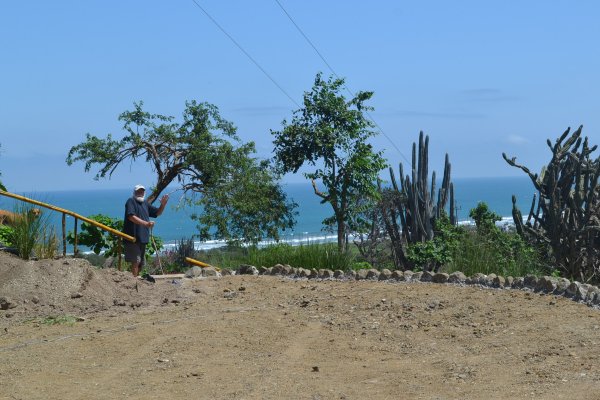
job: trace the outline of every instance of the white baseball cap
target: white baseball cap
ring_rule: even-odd
[[[143,185],[139,184],[137,185],[135,185],[134,190],[135,191],[141,190],[145,190],[145,187]]]

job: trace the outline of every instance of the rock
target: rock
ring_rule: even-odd
[[[564,278],[558,278],[556,281],[556,287],[553,294],[557,294],[561,295],[565,292],[570,285],[571,283],[568,279]]]
[[[203,276],[208,277],[220,277],[223,275],[214,267],[205,267],[207,268],[203,268],[202,271]]]
[[[382,280],[388,280],[391,278],[392,272],[388,269],[382,269],[380,272],[379,278],[377,279]]]
[[[202,268],[195,266],[185,271],[185,277],[188,278],[214,277],[219,277],[223,275],[214,267],[208,267]]]
[[[340,270],[335,270],[334,273],[334,278],[339,279],[340,279],[344,278],[345,274],[344,271]]]
[[[255,266],[244,264],[243,264],[239,266],[237,270],[239,275],[259,275],[259,271],[258,270]]]
[[[535,289],[536,291],[540,291],[544,293],[553,293],[556,289],[557,288],[556,279],[548,276],[544,276],[540,278],[539,279]]]
[[[82,296],[84,295],[79,292],[74,292],[76,293],[72,293],[70,297],[73,299],[79,298],[84,297]]]
[[[403,271],[399,270],[394,270],[391,275],[390,278],[398,281],[402,281],[404,280],[404,276]]]
[[[31,299],[31,300],[34,304],[38,304],[40,301],[40,299],[36,296],[34,295]]]
[[[445,273],[435,273],[432,278],[432,282],[435,283],[443,284],[449,281],[449,274]]]
[[[281,274],[284,275],[291,275],[295,274],[294,269],[294,268],[287,264],[285,265],[283,265],[283,267],[281,270]]]
[[[528,275],[524,277],[523,285],[527,288],[534,289],[536,288],[538,282],[538,278],[536,276],[532,275]]]
[[[319,277],[319,273],[318,270],[314,269],[311,269],[308,278],[311,279],[317,279]]]
[[[579,291],[580,282],[574,281],[568,286],[565,292],[565,294],[567,297],[571,297],[575,298],[577,295]]]
[[[107,257],[103,264],[103,268],[105,268],[105,269],[114,267],[115,261],[114,257],[110,256],[108,257]]]
[[[507,276],[505,279],[505,287],[512,287],[514,280],[515,279],[511,276]]]
[[[491,283],[492,287],[500,288],[504,288],[505,286],[505,278],[501,276],[495,276]]]
[[[113,305],[118,306],[126,306],[126,302],[120,299],[113,299]]]
[[[193,278],[202,277],[202,268],[201,268],[197,266],[193,266],[192,268],[188,269],[185,273],[185,277],[188,278]]]
[[[511,287],[516,289],[520,289],[524,287],[524,278],[522,277],[517,277],[516,279],[515,277],[511,286]]]
[[[0,309],[2,310],[6,310],[11,309],[17,307],[17,304],[12,301],[13,300],[8,297],[3,296],[1,297],[0,298]]]
[[[410,270],[407,270],[403,272],[404,281],[408,281],[406,282],[413,280],[413,276],[416,274],[414,272]],[[418,280],[421,278],[419,276],[419,279],[415,279]]]
[[[274,275],[283,274],[284,268],[285,267],[281,264],[276,264],[276,265],[272,267],[271,274]]]
[[[473,284],[486,285],[487,281],[487,275],[486,275],[482,273],[477,273],[472,276],[473,277],[468,278],[466,282],[469,284]]]
[[[593,296],[593,292],[589,293],[593,287],[592,285],[586,284],[580,284],[579,289],[576,294],[575,298],[576,300],[585,302],[586,301],[588,297],[588,293],[592,294]]]
[[[352,280],[357,279],[357,272],[353,270],[350,270],[345,274],[347,278]]]
[[[448,277],[448,282],[450,283],[454,283],[463,284],[466,282],[467,278],[464,273],[460,271],[458,271],[451,273]]]
[[[369,270],[367,269],[358,269],[360,270],[356,271],[356,280],[363,280],[367,279],[368,274]]]
[[[324,279],[330,279],[334,278],[334,273],[332,270],[326,269],[322,269],[320,270],[319,271],[319,278]]]
[[[600,293],[600,289],[594,286],[591,286],[588,290],[587,295],[585,300],[586,302],[587,303],[591,305],[596,301],[596,299]]]
[[[222,270],[221,268],[221,275],[224,276],[230,276],[235,275],[235,271],[232,270],[227,268],[223,268]]]
[[[376,269],[371,268],[373,269],[367,269],[367,277],[365,278],[372,280],[376,280],[379,278],[380,272]]]
[[[432,282],[433,277],[433,273],[429,271],[423,271],[422,273],[421,271],[420,281],[425,282]]]

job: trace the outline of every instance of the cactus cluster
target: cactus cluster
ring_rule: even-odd
[[[503,153],[503,157],[508,164],[525,172],[530,178],[538,194],[534,195],[528,217],[525,221],[516,205],[516,198],[513,194],[513,217],[516,229],[519,234],[545,251],[554,267],[558,267],[566,277],[583,281],[598,280],[600,265],[600,187],[598,183],[600,172],[600,157],[595,159],[590,156],[598,146],[589,146],[587,137],[581,138],[582,125],[571,134],[569,127],[553,144],[547,139],[547,144],[552,152],[552,157],[548,165],[543,168],[540,174],[533,173],[526,167],[517,163],[515,158],[509,158]]]
[[[411,175],[404,176],[403,164],[399,164],[400,184],[398,184],[393,169],[389,168],[392,188],[385,191],[381,189],[383,197],[391,199],[383,209],[382,216],[385,228],[391,240],[396,265],[400,265],[404,268],[411,267],[406,258],[406,244],[425,243],[433,239],[435,234],[434,230],[436,221],[443,216],[448,216],[452,224],[456,224],[456,215],[454,203],[454,191],[450,176],[451,166],[448,155],[446,153],[442,183],[436,195],[436,175],[433,171],[430,184],[428,180],[428,163],[429,137],[420,132],[418,146],[413,142],[412,153],[412,168]],[[449,200],[450,205],[447,212],[446,207]]]

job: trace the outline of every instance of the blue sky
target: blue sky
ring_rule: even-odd
[[[218,106],[223,117],[235,123],[243,140],[255,140],[260,156],[270,157],[272,148],[271,129],[277,130],[299,105],[304,91],[310,90],[316,73],[333,74],[274,0],[251,1],[181,0],[167,1],[48,1],[0,2],[0,165],[1,179],[10,191],[32,191],[130,187],[137,182],[151,184],[154,178],[146,165],[122,165],[110,180],[93,181],[94,173],[84,173],[82,163],[68,167],[64,161],[70,147],[83,141],[87,132],[103,137],[110,133],[119,138],[122,133],[117,116],[141,99],[147,111],[180,117],[186,100],[206,101]],[[551,158],[545,139],[555,140],[566,128],[584,125],[584,132],[594,145],[600,143],[599,76],[600,3],[595,1],[354,1],[278,0],[339,76],[345,78],[349,90],[374,90],[371,115],[383,132],[373,142],[394,167],[410,158],[411,146],[421,130],[430,136],[430,167],[440,174],[445,153],[451,157],[453,178],[522,175],[504,162],[500,153],[505,152],[536,171]],[[197,6],[204,8],[283,89],[283,93]],[[302,181],[302,176],[286,176],[286,181]]]

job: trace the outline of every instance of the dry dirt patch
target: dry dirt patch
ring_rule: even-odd
[[[111,270],[97,270],[78,259],[26,262],[0,254],[0,296],[7,296],[17,307],[0,311],[0,399],[107,399],[124,398],[147,399],[451,399],[600,398],[600,375],[598,371],[600,320],[599,311],[563,298],[511,290],[498,290],[433,284],[360,281],[308,281],[269,276],[230,276],[219,279],[168,281],[152,284],[135,280],[130,274]],[[47,316],[80,316],[78,322],[49,325]]]

